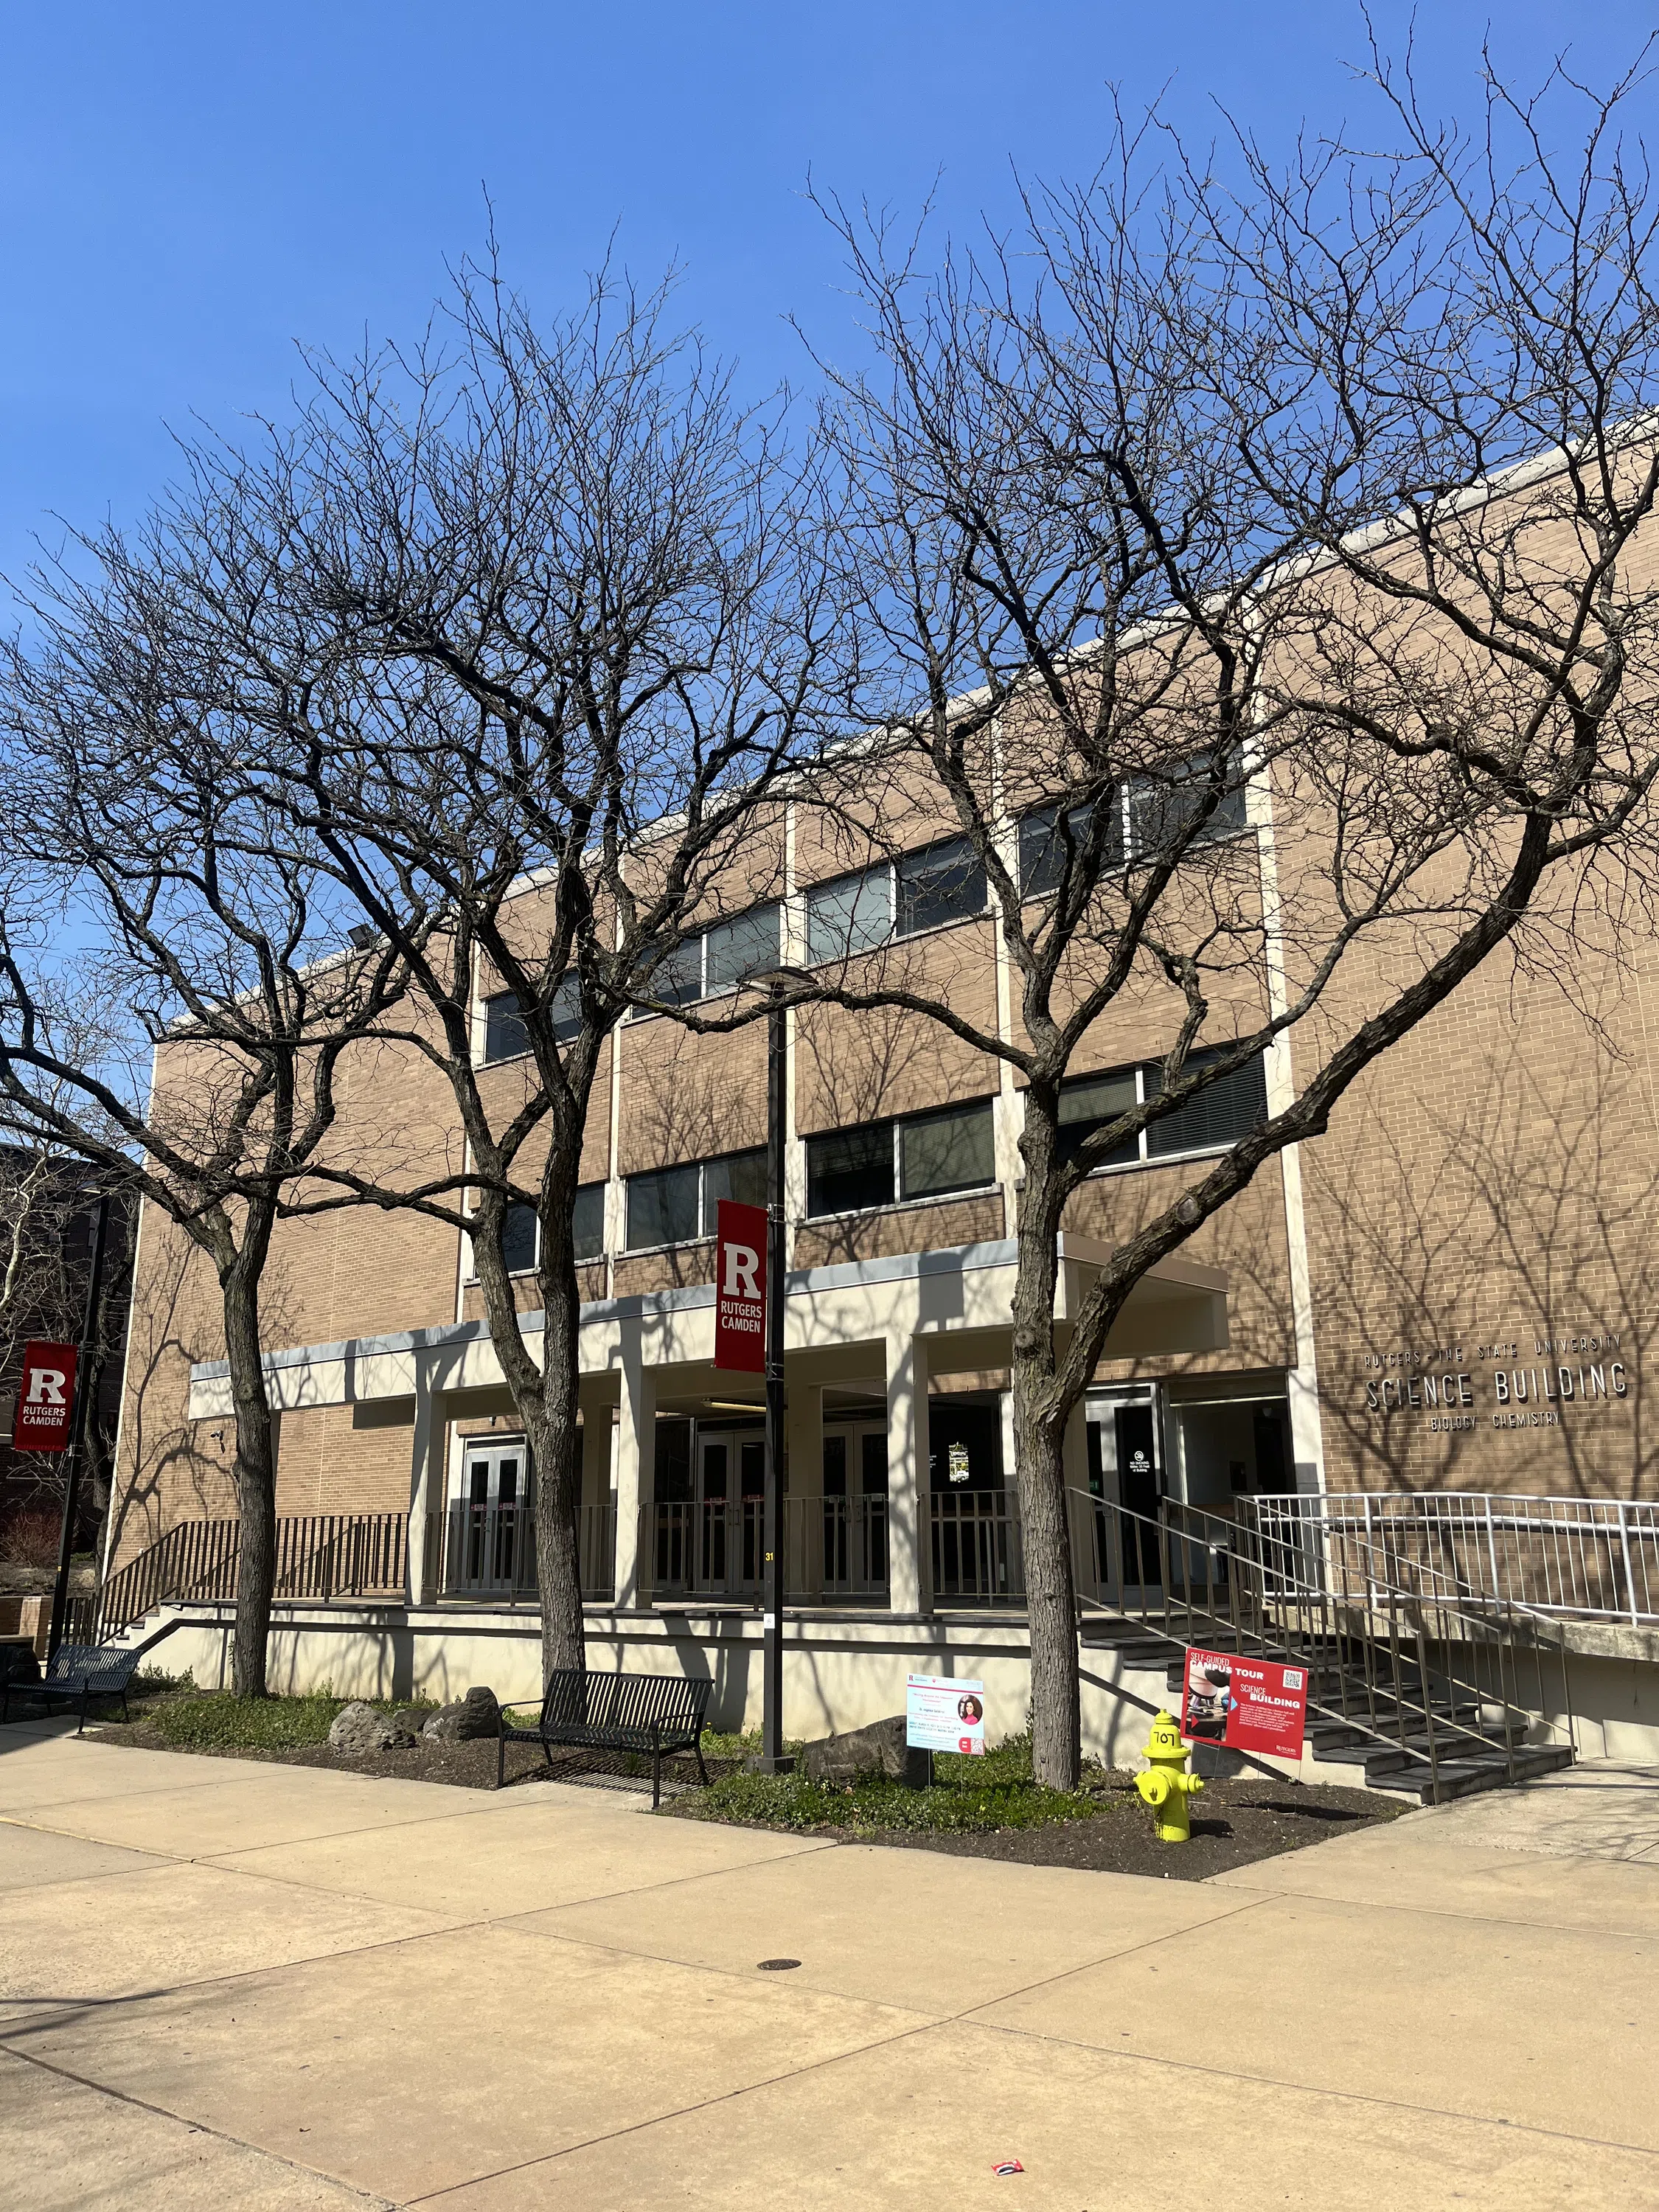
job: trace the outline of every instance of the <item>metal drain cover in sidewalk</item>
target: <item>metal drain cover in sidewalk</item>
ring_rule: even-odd
[[[803,1963],[797,1959],[781,1957],[765,1960],[758,1962],[758,1971],[778,1972],[797,1968]]]

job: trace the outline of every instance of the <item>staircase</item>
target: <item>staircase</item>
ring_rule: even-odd
[[[1110,1654],[1116,1670],[1158,1675],[1172,1710],[1179,1711],[1188,1647],[1261,1657],[1305,1668],[1310,1689],[1302,1778],[1397,1794],[1426,1804],[1528,1778],[1570,1764],[1574,1757],[1566,1654],[1559,1625],[1514,1604],[1474,1601],[1443,1577],[1359,1541],[1316,1548],[1166,1499],[1157,1521],[1074,1491],[1070,1500],[1075,1571],[1085,1610],[1079,1632],[1084,1653]]]

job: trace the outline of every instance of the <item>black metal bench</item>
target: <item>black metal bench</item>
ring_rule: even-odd
[[[502,1712],[499,1741],[497,1788],[503,1786],[506,1746],[510,1742],[539,1742],[550,1768],[552,1747],[591,1748],[651,1756],[653,1809],[660,1804],[660,1763],[664,1753],[694,1751],[703,1782],[708,1781],[699,1743],[713,1683],[684,1677],[559,1670],[549,1676],[538,1723],[527,1728],[510,1726]]]
[[[71,1703],[79,1706],[80,1722],[77,1735],[83,1729],[89,1703],[93,1698],[120,1698],[123,1719],[127,1718],[127,1690],[143,1655],[141,1651],[65,1644],[60,1646],[42,1680],[35,1681],[7,1680],[0,1682],[0,1723],[9,1719],[9,1700],[14,1692],[52,1703]]]

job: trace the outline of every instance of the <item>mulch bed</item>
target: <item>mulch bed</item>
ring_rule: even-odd
[[[1182,1846],[1159,1843],[1151,1817],[1126,1778],[1113,1789],[1109,1809],[1092,1819],[1028,1828],[974,1832],[810,1831],[843,1843],[924,1849],[1018,1863],[1197,1881],[1396,1818],[1411,1806],[1364,1791],[1325,1785],[1302,1785],[1267,1777],[1209,1782],[1193,1815],[1191,1839]]]
[[[837,1843],[927,1850],[1012,1863],[1195,1881],[1396,1818],[1410,1808],[1406,1802],[1359,1790],[1255,1776],[1211,1781],[1194,1804],[1191,1840],[1184,1846],[1160,1844],[1128,1775],[1112,1777],[1104,1810],[1094,1819],[1040,1826],[975,1832],[869,1832],[829,1828],[792,1831],[765,1825],[767,1832],[797,1832]],[[494,1738],[454,1744],[430,1743],[351,1757],[323,1744],[283,1749],[173,1746],[146,1722],[140,1711],[131,1723],[88,1729],[107,1743],[287,1765],[494,1790],[498,1747]],[[555,1753],[551,1770],[537,1750],[508,1747],[506,1787],[513,1789],[552,1779],[599,1788],[649,1785],[648,1763],[588,1753]],[[664,1783],[696,1786],[696,1760],[674,1756],[663,1761]],[[709,1759],[710,1778],[734,1770],[740,1761]]]
[[[164,1738],[137,1707],[131,1723],[88,1723],[87,1733],[104,1741],[145,1749],[317,1768],[379,1778],[403,1778],[493,1791],[495,1787],[498,1746],[495,1738],[447,1743],[423,1741],[414,1746],[358,1755],[345,1754],[324,1743],[283,1748],[175,1744]],[[508,1746],[504,1787],[512,1788],[549,1780],[607,1786],[625,1779],[630,1788],[649,1787],[649,1763],[589,1753],[554,1751],[551,1769],[535,1747]],[[663,1783],[696,1786],[699,1779],[695,1759],[670,1755],[662,1763]],[[741,1761],[706,1759],[711,1780],[740,1765]]]

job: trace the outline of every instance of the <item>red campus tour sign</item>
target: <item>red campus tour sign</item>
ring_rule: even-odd
[[[73,1345],[35,1341],[26,1345],[14,1419],[13,1449],[19,1451],[60,1453],[68,1447],[72,1415],[78,1348]]]
[[[1302,1757],[1307,1698],[1307,1670],[1257,1658],[1189,1649],[1187,1654],[1182,1734],[1190,1741],[1297,1760]]]
[[[717,1264],[714,1366],[718,1370],[764,1374],[766,1366],[766,1313],[768,1218],[766,1208],[722,1199],[717,1211]]]

